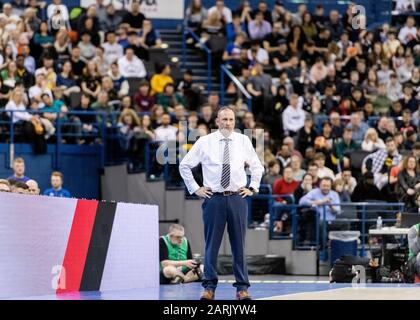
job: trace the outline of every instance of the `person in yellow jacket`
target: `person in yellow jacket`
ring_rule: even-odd
[[[174,79],[170,76],[171,72],[171,66],[168,64],[166,64],[162,66],[160,72],[152,76],[151,81],[150,79],[151,87],[151,95],[154,95],[158,93],[162,93],[164,90],[165,86],[169,83],[174,83]]]

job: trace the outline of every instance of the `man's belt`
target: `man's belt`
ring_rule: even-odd
[[[240,193],[237,191],[225,191],[221,192],[214,192],[213,195],[219,195],[226,196],[237,195]]]

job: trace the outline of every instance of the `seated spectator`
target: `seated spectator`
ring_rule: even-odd
[[[0,179],[0,192],[11,192],[11,187],[9,181],[5,179]]]
[[[149,81],[144,80],[139,84],[139,88],[138,90],[134,95],[133,99],[135,110],[138,112],[146,112],[151,111],[151,110],[155,103],[155,99],[150,93],[150,86],[148,82]]]
[[[352,139],[357,143],[361,144],[364,138],[366,132],[369,127],[366,123],[362,121],[361,116],[359,112],[355,112],[351,114],[351,120],[349,124],[345,127],[352,130]]]
[[[73,48],[72,46],[70,61],[72,66],[72,70],[74,77],[76,81],[80,79],[82,77],[84,68],[85,68],[86,64],[85,62],[81,60],[80,48],[76,46],[74,46]]]
[[[139,43],[147,50],[151,48],[160,48],[162,44],[162,41],[159,32],[152,26],[152,22],[148,19],[144,19],[143,21],[143,25],[142,29],[139,34]]]
[[[384,141],[378,137],[378,134],[374,128],[370,128],[365,132],[365,137],[361,145],[362,150],[366,151],[371,152],[375,151],[379,149],[385,149],[386,147]]]
[[[167,83],[164,88],[163,92],[156,95],[156,103],[162,106],[165,110],[166,111],[172,112],[174,107],[179,104],[183,104],[184,102],[181,96],[176,92],[175,91],[175,87],[173,83]]]
[[[13,180],[12,179],[18,182],[22,182],[25,183],[31,179],[25,175],[25,162],[23,158],[19,157],[14,159],[12,165],[13,175],[12,175],[7,178],[9,180]]]
[[[412,131],[417,132],[417,126],[412,120],[412,112],[408,109],[404,109],[402,112],[402,118],[400,122],[398,124],[398,128],[400,132],[404,133],[408,131]]]
[[[195,260],[193,260],[191,247],[189,242],[185,236],[184,227],[178,224],[174,224],[169,227],[168,234],[159,238],[160,265],[160,284],[172,284],[193,282],[201,279],[202,275],[202,271],[200,268],[200,264]]]
[[[320,82],[326,78],[327,74],[327,68],[325,65],[324,60],[320,57],[318,57],[315,62],[315,64],[311,67],[310,72],[310,79],[313,84],[318,84],[316,83]]]
[[[268,65],[269,63],[269,55],[267,51],[265,49],[261,48],[260,41],[254,39],[251,43],[251,47],[247,52],[248,58],[251,62],[254,67],[257,63],[259,63],[263,65]]]
[[[160,142],[171,141],[175,141],[178,129],[174,126],[170,124],[171,119],[169,114],[165,113],[164,113],[161,118],[161,122],[162,121],[160,126],[156,128],[155,132],[155,141]]]
[[[120,105],[121,103],[120,97],[117,91],[115,90],[114,85],[114,84],[111,77],[107,76],[103,76],[102,78],[101,85],[101,90],[107,92],[110,102],[117,104],[115,105]]]
[[[61,73],[57,74],[57,79],[56,86],[61,88],[64,90],[63,92],[65,96],[69,97],[72,92],[80,92],[81,90],[79,86],[77,84],[76,80],[73,75],[71,62],[68,60],[63,63]]]
[[[273,187],[273,195],[293,195],[293,194],[300,183],[300,181],[296,181],[293,176],[293,172],[292,167],[288,166],[284,168],[283,174],[283,178],[275,181]],[[280,217],[275,217],[274,228],[274,232],[282,233],[285,226],[284,224],[289,220],[289,212],[283,210],[279,210],[281,215]],[[284,199],[280,197],[275,200],[284,204],[292,203],[288,197]]]
[[[215,5],[208,10],[208,16],[212,15],[214,12],[218,12],[219,15],[220,13],[220,22],[224,25],[228,24],[232,22],[232,13],[230,9],[225,5],[224,0],[216,0]]]
[[[81,86],[82,92],[87,94],[91,96],[93,98],[97,98],[101,89],[101,80],[100,82],[101,77],[98,71],[98,69],[97,64],[93,61],[92,60],[87,63],[85,69],[84,67],[83,75],[81,79]]]
[[[373,101],[373,106],[376,114],[388,114],[390,109],[391,109],[392,103],[391,99],[387,96],[387,88],[386,84],[382,83],[384,84],[379,84],[378,89],[378,93],[376,97]]]
[[[124,55],[123,48],[117,41],[117,38],[114,30],[110,30],[106,35],[106,42],[101,45],[104,49],[104,56],[108,65],[112,65],[111,64],[116,62]]]
[[[328,177],[323,177],[320,181],[320,186],[310,191],[300,199],[299,204],[305,206],[309,206],[315,209],[320,219],[321,229],[323,222],[327,223],[326,228],[328,233],[330,228],[331,222],[335,220],[337,215],[341,213],[339,194],[332,190],[332,180]],[[306,235],[305,239],[311,242],[315,241],[314,233],[315,229],[314,224],[315,220],[313,214],[307,216],[307,220],[302,222],[305,227]]]
[[[340,199],[340,203],[349,202],[351,202],[351,197],[349,193],[344,187],[344,181],[341,179],[335,179],[333,183],[333,190],[338,194]]]
[[[273,185],[273,194],[293,194],[293,193],[299,184],[300,181],[298,181],[294,180],[293,170],[290,166],[286,166],[284,169],[283,174],[283,178],[279,179],[276,180]],[[286,201],[278,197],[277,201],[281,202],[286,203]]]
[[[412,84],[408,83],[403,85],[403,94],[399,101],[398,101],[401,105],[402,110],[403,109],[408,109],[412,112],[418,111],[417,110],[418,106],[420,102],[413,94],[413,89]]]
[[[133,77],[134,78],[146,78],[146,70],[144,65],[142,61],[138,57],[134,55],[134,49],[128,46],[125,50],[125,55],[118,60],[118,65],[121,75],[127,78]]]
[[[271,24],[268,21],[264,20],[264,16],[263,12],[259,11],[255,14],[255,18],[248,25],[248,30],[251,40],[257,40],[262,41],[266,35],[268,35],[272,30]]]
[[[293,177],[295,181],[302,181],[303,177],[306,173],[306,171],[301,168],[302,160],[301,156],[297,155],[292,155],[290,164],[293,171]]]
[[[6,84],[13,89],[16,85],[17,81],[21,80],[17,73],[17,69],[16,62],[14,61],[10,61],[12,62],[9,62],[6,68],[0,72],[0,75],[4,84]]]
[[[232,23],[227,24],[226,27],[226,36],[228,43],[230,43],[234,41],[237,35],[238,34],[244,32],[246,33],[247,29],[246,25],[245,23],[241,21],[241,17],[237,14],[235,14],[232,19]]]
[[[25,66],[25,58],[23,54],[18,54],[16,60],[16,73],[18,77],[22,82],[25,89],[26,89],[33,85],[34,81],[34,77],[33,76]]]
[[[98,15],[99,22],[100,26],[100,29],[104,31],[105,33],[111,31],[115,31],[121,23],[123,18],[118,14],[116,14],[116,11],[113,3],[111,1],[106,7],[106,13],[103,15]]]
[[[126,13],[123,19],[123,24],[128,24],[130,31],[140,32],[141,29],[143,25],[143,21],[147,18],[145,16],[142,12],[141,14],[140,2],[138,1],[132,1],[131,6],[131,11],[126,12]]]
[[[44,21],[40,23],[39,28],[39,29],[33,31],[37,33],[35,33],[33,39],[34,44],[38,45],[39,46],[43,49],[47,50],[52,47],[54,42],[54,38],[50,33],[48,29],[48,23]]]
[[[355,187],[356,189],[357,182],[355,178],[352,175],[350,167],[344,167],[342,171],[336,174],[335,179],[334,181],[338,179],[342,180],[344,184],[344,190],[348,192],[351,196],[353,193]]]
[[[79,129],[81,133],[86,133],[91,135],[96,133],[99,131],[96,122],[96,115],[87,113],[96,111],[91,107],[91,97],[87,94],[83,93],[81,97],[81,101],[79,106],[73,109],[73,111],[77,112],[77,115],[73,116],[73,120],[72,120]],[[83,140],[79,140],[78,144],[89,144],[93,139],[89,137]]]
[[[223,54],[222,58],[227,64],[231,69],[233,74],[238,75],[238,70],[242,67],[241,56],[241,51],[243,43],[247,40],[247,38],[246,33],[242,32],[238,32],[240,33],[237,33],[235,38],[233,42],[228,44]]]
[[[391,137],[386,140],[386,149],[381,149],[369,155],[363,160],[362,169],[363,173],[369,170],[367,168],[369,165],[370,170],[374,175],[375,184],[380,191],[388,183],[389,175],[392,166],[395,166],[399,164],[402,158],[398,151],[396,143]]]
[[[37,70],[35,73],[35,84],[31,87],[29,89],[28,93],[29,99],[34,100],[39,103],[41,108],[43,105],[41,97],[42,94],[45,93],[49,94],[52,98],[52,93],[50,89],[48,87],[47,89],[46,73],[42,70]]]
[[[174,82],[173,78],[171,76],[171,72],[172,72],[170,64],[163,64],[165,65],[161,65],[159,71],[155,74],[152,77],[150,81],[151,89],[151,95],[154,95],[159,93],[163,93],[165,86],[169,83],[173,84]]]
[[[120,146],[123,151],[128,153],[129,157],[132,152],[135,136],[136,132],[138,132],[140,128],[140,120],[137,115],[135,111],[131,109],[124,109],[121,113],[119,117],[117,125],[119,129],[119,136]]]
[[[291,30],[287,37],[287,42],[289,47],[292,54],[297,54],[303,51],[304,47],[304,45],[307,41],[305,34],[303,31],[302,27],[299,25],[294,25]]]
[[[262,183],[271,185],[273,188],[275,181],[282,178],[280,171],[281,168],[279,163],[277,160],[273,160],[268,163],[268,169],[262,178]]]
[[[300,184],[296,189],[294,192],[294,195],[295,203],[299,203],[300,199],[309,192],[313,189],[313,179],[311,174],[307,173],[303,176],[303,177]]]
[[[120,98],[126,96],[129,92],[129,86],[128,82],[125,77],[121,75],[117,63],[111,63],[109,71],[108,69],[107,76],[109,76],[112,80],[114,89],[118,92],[118,95]]]
[[[299,150],[295,149],[295,141],[293,138],[289,137],[285,137],[283,140],[283,144],[288,146],[291,156],[297,156],[301,158],[302,160],[302,155]]]
[[[200,29],[203,22],[207,17],[207,10],[202,4],[201,0],[193,0],[190,4],[186,10],[185,16],[185,20],[186,22],[188,27],[190,28],[195,32],[199,34],[199,29]]]
[[[205,125],[211,130],[211,129],[215,129],[217,128],[215,122],[216,114],[214,113],[210,104],[206,103],[201,106],[201,115],[198,121],[198,125],[204,124]]]
[[[313,147],[317,134],[314,125],[312,117],[306,117],[304,121],[304,126],[299,130],[298,135],[297,145],[301,153],[304,153],[307,148],[309,147]]]
[[[322,153],[317,153],[315,156],[314,160],[318,168],[318,172],[317,172],[319,180],[325,177],[327,177],[331,179],[332,182],[334,178],[334,172],[329,168],[325,166],[326,156]]]
[[[277,44],[277,49],[274,51],[270,53],[270,58],[275,68],[275,69],[279,71],[284,69],[290,67],[290,58],[287,43],[285,39],[280,39]],[[280,73],[279,77],[280,77],[282,73]]]
[[[357,184],[351,196],[352,202],[364,202],[368,200],[374,200],[381,201],[385,200],[383,195],[374,183],[374,176],[372,172],[368,171],[362,175],[362,177]]]
[[[13,181],[15,182],[11,183],[11,192],[17,194],[28,194],[28,190],[29,188],[26,183],[18,181]]]
[[[399,202],[405,203],[405,211],[411,212],[416,206],[416,196],[420,190],[420,174],[418,170],[418,166],[416,158],[413,156],[409,156],[404,158],[403,163],[403,168],[398,174],[397,190],[398,198]]]
[[[178,84],[177,90],[181,95],[185,103],[186,108],[191,111],[197,110],[201,101],[202,95],[202,91],[204,91],[204,86],[201,84],[194,83],[193,78],[194,75],[191,69],[187,69],[183,74],[183,78]]]
[[[19,88],[17,88],[11,93],[11,98],[5,107],[5,111],[14,111],[12,116],[11,112],[8,114],[14,124],[18,124],[24,126],[28,123],[30,124],[33,119],[40,118],[36,115],[33,115],[27,112],[27,108],[25,99],[23,91]]]
[[[398,36],[398,38],[403,45],[407,45],[408,43],[414,39],[417,39],[417,29],[415,25],[415,22],[414,17],[408,15],[405,26],[400,29]]]
[[[28,194],[33,195],[38,195],[40,194],[40,190],[37,182],[36,181],[31,179],[26,182],[27,187],[28,185],[28,191],[27,189]]]
[[[63,188],[63,179],[64,177],[62,173],[57,171],[54,171],[51,175],[51,184],[52,188],[45,190],[43,193],[44,196],[61,197],[66,198],[70,198],[71,196],[69,191]]]
[[[283,168],[290,165],[291,161],[291,153],[290,149],[287,145],[283,143],[281,147],[278,151],[276,155],[276,159],[281,162],[280,163]]]
[[[223,17],[224,16],[219,13],[219,11],[211,11],[209,10],[207,18],[202,22],[201,29],[202,30],[200,42],[203,43],[207,42],[211,34],[215,35],[220,34],[223,30],[224,25],[222,21]]]
[[[62,20],[63,21],[68,22],[69,20],[69,13],[66,4],[63,4],[61,0],[53,0],[53,3],[49,4],[47,8],[47,15],[48,19],[52,19],[54,16],[58,14]]]
[[[299,99],[298,95],[294,94],[290,98],[290,105],[283,111],[282,118],[284,134],[290,136],[295,136],[300,129],[304,126],[305,118],[306,118],[305,113],[302,108],[300,102],[299,104]]]
[[[86,63],[91,60],[95,56],[96,52],[96,48],[94,44],[91,41],[91,35],[88,31],[84,31],[86,32],[81,33],[81,40],[78,44],[78,46],[80,50],[80,59]]]

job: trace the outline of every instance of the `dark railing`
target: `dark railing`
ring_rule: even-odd
[[[186,45],[187,47],[186,39],[187,35],[190,35],[197,43],[201,44],[201,48],[206,52],[207,58],[207,92],[210,93],[212,89],[212,53],[211,51],[205,43],[201,43],[199,36],[191,29],[186,26],[183,26],[182,37],[182,64],[183,68],[185,68],[186,60]]]
[[[252,97],[244,87],[237,77],[235,77],[225,65],[221,65],[220,68],[220,79],[221,101],[221,105],[224,105],[225,95],[225,85],[224,80],[225,82],[224,76],[226,75],[232,82],[240,92],[242,96],[244,96],[247,102],[248,110],[252,112]]]

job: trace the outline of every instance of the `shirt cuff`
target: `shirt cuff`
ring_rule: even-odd
[[[194,183],[188,186],[188,190],[191,196],[192,195],[200,188],[200,187],[195,181]]]
[[[253,182],[251,182],[249,186],[249,188],[253,188],[255,193],[258,193],[259,191],[259,183]]]

